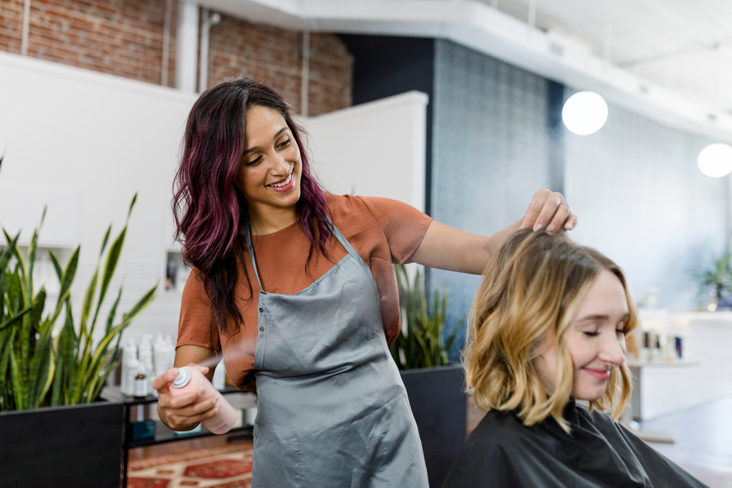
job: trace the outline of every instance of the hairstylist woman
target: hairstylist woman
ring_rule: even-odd
[[[175,366],[204,362],[223,351],[228,374],[239,388],[257,388],[258,414],[254,429],[254,460],[252,480],[253,487],[426,487],[428,483],[420,441],[403,384],[386,345],[399,331],[399,305],[392,263],[411,261],[438,268],[480,274],[505,235],[522,227],[572,228],[576,223],[561,195],[544,190],[536,194],[524,219],[488,239],[442,225],[409,206],[389,199],[342,196],[326,194],[312,178],[299,127],[292,121],[290,105],[272,89],[247,79],[232,79],[205,92],[194,105],[188,120],[174,206],[185,259],[194,267],[183,292]],[[153,381],[159,393],[158,411],[162,420],[174,430],[188,430],[215,413],[217,407],[211,398],[188,396],[171,397],[166,389],[178,372],[174,368]]]

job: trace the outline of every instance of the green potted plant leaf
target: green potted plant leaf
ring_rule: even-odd
[[[730,253],[729,250],[714,260],[711,268],[695,272],[693,274],[699,284],[697,296],[701,302],[711,302],[707,308],[711,311],[716,310],[718,304],[732,289],[732,268],[730,265]]]
[[[441,486],[448,472],[464,443],[466,435],[467,400],[464,390],[464,376],[461,364],[449,364],[448,353],[463,320],[456,324],[448,337],[444,337],[448,303],[448,295],[445,289],[435,291],[429,304],[420,272],[411,281],[404,265],[395,265],[402,318],[405,323],[396,340],[390,347],[391,354],[401,373],[419,431],[427,464],[430,486]]]
[[[39,233],[45,216],[45,209],[39,226],[34,232],[25,255],[18,248],[19,233],[13,237],[3,230],[6,243],[0,255],[0,429],[3,439],[0,449],[0,471],[9,486],[71,486],[80,482],[97,486],[118,486],[124,420],[122,404],[100,402],[100,393],[108,377],[117,365],[115,358],[122,333],[153,300],[157,286],[150,289],[120,318],[117,312],[123,291],[120,287],[105,319],[97,323],[121,254],[131,213],[136,201],[136,194],[132,200],[124,227],[107,250],[111,227],[105,232],[95,271],[84,293],[79,320],[75,321],[72,311],[71,289],[78,266],[80,247],[75,248],[64,268],[50,250],[50,258],[60,283],[58,300],[44,318],[47,293],[43,287],[35,292],[33,278]],[[60,316],[63,321],[60,333],[53,338],[54,326]],[[96,344],[94,332],[98,326],[105,329]]]

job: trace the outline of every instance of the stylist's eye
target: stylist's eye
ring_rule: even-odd
[[[281,143],[280,143],[279,147],[282,148],[287,147],[291,142],[291,138],[290,140],[289,138]]]
[[[246,166],[253,166],[257,164],[262,160],[262,156],[259,156],[259,157],[253,160],[246,163]]]

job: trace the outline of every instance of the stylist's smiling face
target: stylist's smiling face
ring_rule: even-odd
[[[255,105],[248,109],[246,117],[246,145],[236,183],[244,195],[249,205],[261,208],[265,206],[283,208],[294,206],[300,197],[300,186],[302,167],[300,152],[292,133],[281,114],[277,110]]]
[[[594,280],[583,299],[572,321],[564,335],[564,342],[571,356],[574,368],[572,395],[575,399],[591,401],[601,398],[605,393],[611,369],[621,366],[624,362],[626,348],[625,337],[626,325],[629,314],[628,304],[624,288],[618,277],[608,270],[603,269]],[[552,383],[556,378],[556,350],[552,342],[542,355],[541,365],[546,378]]]

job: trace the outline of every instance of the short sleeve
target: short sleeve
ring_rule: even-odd
[[[392,199],[376,197],[359,197],[370,211],[382,229],[388,242],[393,263],[407,263],[421,243],[431,222],[432,218],[408,204]]]
[[[183,290],[176,347],[184,345],[195,345],[209,348],[213,353],[218,353],[221,349],[217,326],[213,318],[210,303],[200,273],[195,268],[189,275]]]

